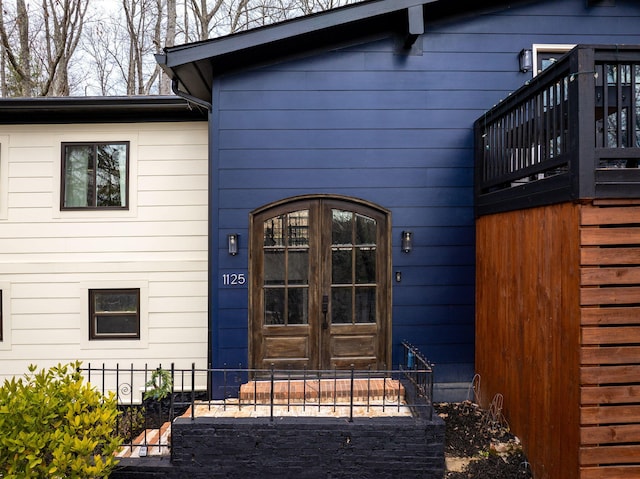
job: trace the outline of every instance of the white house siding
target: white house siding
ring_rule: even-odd
[[[62,362],[81,360],[94,366],[158,366],[169,367],[173,362],[176,368],[206,367],[207,353],[207,122],[172,123],[0,126],[0,288],[3,292],[4,313],[3,340],[0,344],[0,380],[26,371],[29,364],[45,367]],[[60,211],[61,143],[70,141],[130,141],[130,183],[128,211]],[[88,340],[88,288],[140,287],[141,291],[141,340]]]

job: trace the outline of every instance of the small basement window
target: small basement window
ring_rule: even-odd
[[[89,294],[89,340],[112,339],[140,339],[140,289],[90,289]]]
[[[61,209],[128,209],[129,142],[116,142],[112,143],[62,143]]]

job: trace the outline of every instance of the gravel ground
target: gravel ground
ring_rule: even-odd
[[[446,427],[445,440],[445,453],[447,464],[445,479],[532,479],[529,464],[521,448],[519,439],[509,432],[509,428],[501,417],[495,417],[475,404],[467,401],[460,403],[441,403],[435,405],[436,412],[445,420]]]

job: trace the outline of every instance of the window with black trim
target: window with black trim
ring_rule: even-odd
[[[89,143],[62,143],[61,209],[128,209],[129,142]]]
[[[140,339],[140,289],[89,289],[89,340],[110,339]]]

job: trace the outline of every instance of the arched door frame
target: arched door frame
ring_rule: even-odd
[[[328,364],[326,355],[333,352],[323,353],[323,344],[317,345],[314,338],[323,338],[323,326],[319,316],[323,309],[323,296],[327,296],[327,288],[331,288],[331,281],[321,266],[331,254],[326,244],[328,238],[331,242],[331,222],[327,223],[327,212],[338,208],[359,215],[374,217],[378,226],[376,244],[376,321],[374,325],[356,325],[352,328],[342,325],[329,325],[331,331],[342,331],[346,333],[331,344],[331,351],[353,348],[353,362],[346,351],[344,358],[335,361],[330,367],[349,367],[351,362],[357,367],[366,367],[366,360],[357,354],[358,347],[367,348],[369,337],[375,326],[375,361],[367,364],[379,369],[390,367],[391,349],[391,212],[376,204],[361,199],[340,195],[314,194],[285,198],[253,210],[250,214],[249,268],[249,367],[261,369],[268,366],[264,350],[265,339],[263,282],[264,254],[264,220],[296,211],[308,210],[311,218],[317,218],[309,227],[310,248],[311,252],[309,276],[309,324],[290,328],[312,338],[306,347],[291,337],[280,338],[279,333],[286,337],[285,328],[270,328],[269,337],[273,332],[274,343],[281,342],[280,349],[290,344],[294,350],[299,349],[310,357],[318,357],[318,364],[310,364],[297,358],[291,360],[292,364],[287,365],[287,359],[273,362],[274,366],[287,369],[305,367],[312,369]],[[325,315],[324,328],[327,328]]]

